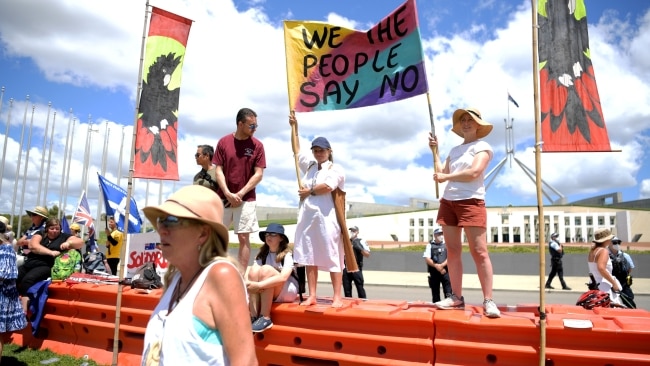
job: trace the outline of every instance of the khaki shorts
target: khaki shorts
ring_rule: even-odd
[[[480,199],[470,199],[454,201],[450,201],[445,199],[441,199],[437,219],[437,223],[445,226],[468,227],[476,227],[487,228],[487,213],[484,200]]]
[[[228,229],[232,223],[233,225],[234,234],[243,233],[250,233],[259,231],[259,227],[256,212],[256,201],[246,201],[240,206],[235,208],[229,207],[224,209],[223,223]]]

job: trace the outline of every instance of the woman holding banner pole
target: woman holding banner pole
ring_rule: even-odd
[[[434,304],[440,309],[464,309],[464,300],[462,293],[463,268],[461,256],[463,230],[467,239],[471,255],[475,263],[484,298],[483,303],[485,316],[492,318],[500,317],[500,312],[492,298],[493,270],[487,247],[486,229],[487,225],[487,213],[484,200],[485,196],[484,173],[493,155],[492,147],[481,139],[490,133],[493,126],[482,119],[479,111],[474,108],[456,109],[453,115],[453,124],[452,131],[464,139],[463,143],[451,149],[444,165],[437,154],[434,155],[435,162],[434,181],[438,183],[447,182],[439,207],[437,223],[441,225],[448,247],[448,267],[453,292],[451,296]],[[432,148],[437,148],[437,137],[430,133],[428,145]]]
[[[340,224],[337,220],[332,193],[336,188],[343,190],[345,179],[344,170],[338,165],[334,164],[331,146],[328,140],[323,137],[318,137],[313,140],[311,146],[312,156],[300,154],[297,131],[297,120],[292,110],[289,119],[289,123],[293,129],[292,140],[294,148],[294,153],[298,155],[300,170],[303,174],[302,182],[298,192],[300,198],[298,218],[294,243],[294,262],[299,266],[306,266],[306,270],[309,293],[308,298],[300,304],[304,306],[315,305],[317,301],[316,290],[319,269],[330,273],[333,289],[332,307],[338,308],[342,306],[342,273],[344,257],[344,247]]]

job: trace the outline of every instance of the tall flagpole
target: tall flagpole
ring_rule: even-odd
[[[64,209],[67,205],[67,198],[69,194],[68,188],[69,188],[70,171],[74,144],[74,136],[75,132],[74,127],[71,132],[70,139],[70,148],[68,149],[67,162],[65,177],[65,186],[64,190],[65,194],[63,196],[64,201],[63,205]],[[73,128],[74,126],[74,120],[73,122]]]
[[[24,116],[23,123],[20,140],[18,145],[18,161],[16,167],[14,184],[14,188],[12,197],[16,198],[17,194],[17,190],[20,171],[20,167],[22,162],[22,149],[24,137],[28,106],[29,102],[29,95],[26,96]],[[16,199],[12,200],[11,218],[10,222],[13,222],[13,218],[15,211],[15,207]],[[22,214],[19,214],[18,226],[16,227],[20,230],[22,222]]]
[[[47,163],[47,170],[45,180],[44,196],[43,199],[44,206],[47,206],[47,197],[49,184],[49,180],[51,168],[51,161],[53,146],[53,139],[55,128],[57,112],[56,113],[56,109],[53,114],[53,121],[52,128],[49,141],[49,149]],[[72,109],[69,110],[72,112]]]
[[[44,157],[46,149],[47,143],[47,134],[49,130],[49,126],[51,110],[52,103],[48,101],[48,109],[46,121],[46,125],[43,136],[43,144],[41,152],[41,164],[40,168],[39,181],[37,193],[37,199],[36,204],[39,205],[41,201],[41,194],[43,183],[44,167],[45,159]]]
[[[2,164],[0,166],[0,193],[1,193],[4,170],[6,154],[10,126],[11,118],[11,113],[13,109],[14,103],[13,97],[9,101],[9,106],[8,115],[6,121],[6,127],[4,140],[2,160]],[[12,221],[13,219],[13,212],[12,214]]]
[[[546,319],[545,296],[544,290],[545,286],[545,222],[543,204],[541,173],[541,124],[539,86],[538,30],[537,0],[531,0],[532,20],[533,75],[535,120],[535,142],[536,179],[538,208],[539,266],[539,282],[540,304],[539,310],[540,318],[540,327],[539,366],[545,366],[546,340]]]
[[[119,187],[120,185],[120,181],[122,173],[123,150],[124,145],[125,131],[126,130],[124,130],[126,126],[122,126],[122,136],[121,140],[119,157],[118,162],[117,184]]]
[[[70,129],[74,127],[74,123],[69,123],[74,121],[72,115],[72,108],[70,108],[70,119],[68,122],[68,130],[65,136],[65,148],[63,151],[63,166],[61,169],[61,181],[59,189],[59,207],[62,207],[63,192],[65,180],[65,176],[66,168],[68,165],[68,149],[70,149]],[[50,152],[50,158],[52,157],[51,150]],[[55,131],[52,131],[53,136]]]
[[[108,127],[108,122],[105,122],[105,128],[104,143],[102,155],[101,174],[102,176],[106,176],[106,164],[108,147],[108,143],[110,130]],[[103,194],[102,189],[99,189],[98,192],[97,219],[101,217],[101,206],[100,202],[103,202]],[[108,222],[108,220],[105,221]]]
[[[20,207],[19,212],[23,212],[26,187],[28,168],[29,162],[29,158],[31,147],[31,141],[34,117],[36,105],[32,103],[32,111],[28,136],[28,140],[26,148],[26,154],[24,167],[23,172],[22,192],[21,196]],[[21,224],[19,220],[19,227],[21,227]]]
[[[135,148],[140,99],[141,95],[144,61],[145,49],[146,43],[149,12],[149,0],[147,0],[145,6],[145,11],[141,47],[140,62],[138,75],[136,99],[134,116],[133,133],[130,154],[129,174],[127,188],[126,205],[124,219],[124,233],[128,242],[123,244],[120,251],[119,274],[120,283],[124,276],[126,249],[129,239],[128,230],[133,181],[133,173],[135,161]],[[113,340],[113,353],[112,366],[117,366],[119,345],[119,330],[121,315],[121,306],[123,285],[118,285],[116,305],[115,328]]]

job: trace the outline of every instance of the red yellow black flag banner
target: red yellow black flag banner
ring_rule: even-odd
[[[593,67],[590,55],[585,1],[538,0],[540,91],[541,126],[543,143],[542,148],[544,152],[580,152],[611,151],[610,144],[603,115]]]
[[[133,177],[172,180],[179,180],[177,154],[178,110],[182,69],[187,41],[192,21],[161,9],[152,7],[143,65],[143,76],[136,129],[134,172]]]

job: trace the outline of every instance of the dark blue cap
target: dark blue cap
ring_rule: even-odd
[[[443,232],[440,228],[436,228],[438,229],[435,229],[433,233],[435,234],[433,235],[442,235],[443,233]]]
[[[312,149],[316,147],[322,148],[325,149],[329,149],[331,148],[330,144],[326,138],[322,137],[317,137],[312,141],[312,145],[311,147]]]
[[[258,234],[263,243],[264,241],[265,243],[265,237],[267,233],[276,233],[280,235],[285,240],[289,243],[289,241],[288,237],[284,234],[284,229],[283,225],[275,223],[270,223],[267,228],[266,231],[262,231]]]

